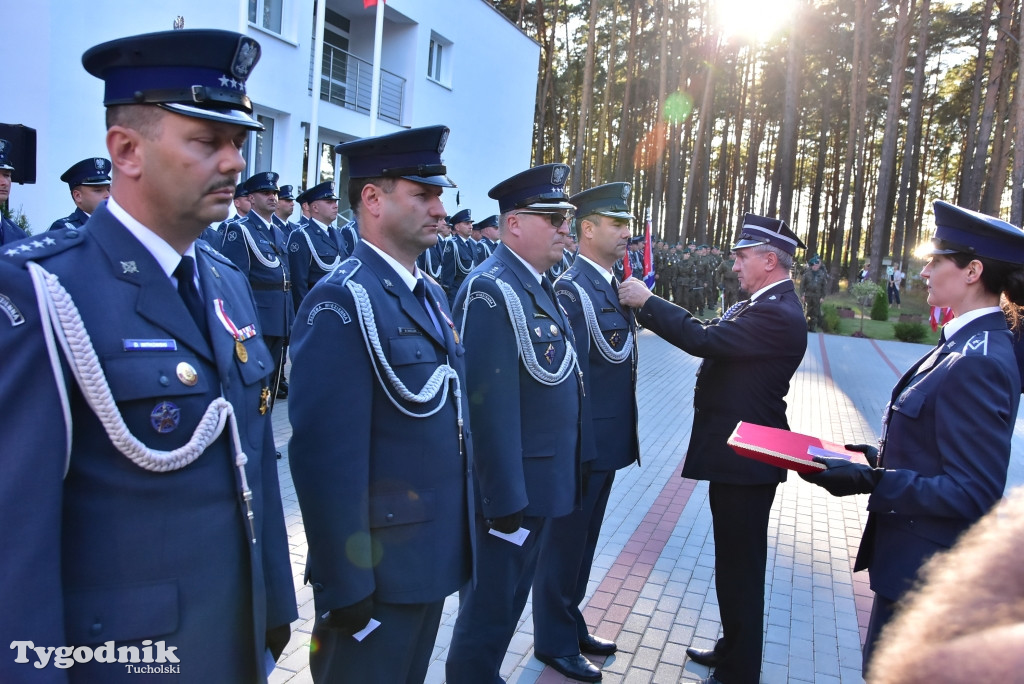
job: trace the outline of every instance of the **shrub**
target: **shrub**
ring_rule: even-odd
[[[839,332],[840,316],[835,304],[827,304],[822,304],[822,329],[824,333],[835,334]]]
[[[927,333],[927,329],[922,323],[905,321],[895,323],[893,329],[895,338],[900,341],[918,343],[924,340]]]
[[[889,310],[887,297],[884,291],[880,288],[875,294],[870,316],[871,320],[878,321],[887,321],[889,317]]]

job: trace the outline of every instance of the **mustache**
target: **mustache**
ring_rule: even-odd
[[[232,179],[228,179],[226,180],[217,182],[208,187],[205,191],[206,194],[213,193],[223,189],[230,189],[234,190],[236,185]]]

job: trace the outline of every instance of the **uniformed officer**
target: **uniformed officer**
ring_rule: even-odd
[[[739,281],[738,276],[733,269],[735,259],[730,251],[723,259],[717,270],[718,276],[718,280],[721,285],[723,296],[723,315],[726,310],[737,302],[739,291]]]
[[[480,222],[472,223],[469,242],[473,250],[475,257],[474,261],[475,265],[479,265],[486,257],[482,245],[482,227]]]
[[[605,656],[615,653],[617,644],[591,634],[579,607],[585,595],[606,506],[616,471],[639,460],[635,385],[637,357],[635,321],[632,312],[620,305],[611,266],[625,254],[630,234],[629,183],[611,183],[580,192],[568,200],[576,207],[579,254],[571,267],[554,284],[557,299],[568,315],[577,345],[587,395],[590,399],[590,424],[584,424],[584,450],[594,454],[582,488],[582,508],[550,521],[541,538],[540,559],[532,588],[535,656],[565,676],[582,681],[598,681],[602,674],[582,653]]]
[[[225,238],[226,228],[230,224],[244,219],[251,209],[251,203],[244,183],[236,183],[233,199],[233,206],[236,213],[230,216],[216,226],[210,225],[203,232],[200,237],[216,249],[221,249]]]
[[[808,261],[808,267],[801,280],[801,294],[805,305],[809,331],[814,332],[822,327],[822,320],[821,301],[826,292],[826,274],[821,268],[821,261],[817,255],[813,255]]]
[[[499,238],[499,217],[496,215],[491,215],[479,222],[481,235],[481,245],[485,258],[490,256],[497,247]]]
[[[868,464],[827,457],[814,457],[827,468],[823,471],[801,476],[837,496],[868,494],[868,515],[853,571],[868,570],[874,598],[863,651],[864,671],[872,660],[872,652],[898,604],[916,582],[920,568],[933,555],[947,551],[962,534],[999,502],[1005,487],[1021,393],[1020,379],[1006,313],[1019,323],[1024,294],[1024,231],[999,219],[936,200],[933,206],[936,227],[929,259],[920,275],[927,281],[928,305],[952,308],[956,316],[945,325],[938,346],[919,359],[899,380],[883,413],[881,437],[876,448],[866,444],[849,446],[866,454]]]
[[[542,534],[551,519],[569,514],[579,502],[579,460],[582,381],[569,323],[543,273],[562,256],[562,238],[569,228],[567,213],[573,209],[563,188],[570,168],[563,164],[546,164],[520,173],[491,188],[489,196],[499,202],[501,245],[462,285],[456,303],[456,325],[466,348],[467,388],[474,431],[475,479],[477,490],[477,582],[463,588],[446,666],[448,684],[493,684],[501,681],[498,670],[525,605],[537,564]]]
[[[341,263],[348,255],[338,231],[333,225],[338,209],[338,199],[334,193],[333,181],[327,181],[311,188],[300,195],[301,201],[310,207],[311,219],[305,227],[298,227],[289,237],[287,248],[292,282],[292,297],[296,310],[313,285]]]
[[[6,140],[0,139],[0,205],[7,203],[10,196],[13,167],[11,163],[11,144]],[[5,217],[0,216],[0,245],[27,237],[26,233],[17,225]]]
[[[29,640],[41,647],[93,648],[98,657],[73,663],[73,669],[15,663],[14,657],[0,658],[0,681],[134,682],[152,677],[144,668],[173,667],[184,682],[266,682],[268,665],[282,652],[297,614],[267,400],[272,360],[261,338],[256,307],[244,276],[232,263],[196,239],[204,227],[227,216],[235,177],[245,166],[239,151],[249,131],[262,127],[253,119],[244,84],[259,56],[259,44],[244,35],[218,30],[178,30],[119,39],[89,49],[82,58],[86,70],[105,81],[108,151],[116,171],[108,203],[97,208],[83,230],[71,229],[18,243],[0,252],[5,269],[19,267],[22,278],[0,277],[0,353],[5,363],[0,384],[0,446],[5,474],[0,483],[0,546],[4,551],[2,642]],[[39,321],[35,292],[25,292],[23,279],[30,277],[61,322]],[[109,658],[125,649],[151,655],[144,664],[105,661],[98,655],[106,646]],[[34,407],[35,417],[16,425],[5,422],[18,404]],[[68,343],[48,345],[44,325]]]
[[[84,224],[99,205],[109,197],[111,180],[110,176],[111,164],[108,159],[99,157],[85,159],[73,165],[61,175],[60,180],[68,184],[72,198],[76,206],[75,211],[68,216],[54,221],[48,230],[52,231],[67,228],[79,228]]]
[[[470,209],[464,209],[451,216],[453,231],[450,241],[450,248],[444,252],[441,279],[441,284],[447,293],[450,304],[454,305],[455,298],[466,277],[473,269],[477,265],[474,245],[469,241],[473,223]]]
[[[574,252],[570,252],[568,248],[568,241],[571,237],[571,234],[563,237],[561,255],[560,259],[547,270],[546,276],[553,285],[555,280],[571,266],[574,258]]]
[[[296,323],[290,416],[294,433],[290,445],[291,467],[309,544],[307,578],[312,584],[316,613],[310,661],[315,682],[374,684],[424,681],[446,597],[471,579],[473,526],[469,413],[462,348],[442,289],[414,266],[417,256],[436,240],[436,223],[445,214],[440,199],[443,188],[454,187],[441,160],[449,129],[433,126],[340,144],[335,150],[346,158],[351,178],[348,190],[363,233],[353,255],[307,294]],[[360,642],[350,636],[370,623],[380,625]]]
[[[286,358],[286,345],[295,311],[290,292],[291,285],[286,255],[287,250],[282,232],[272,224],[272,215],[277,206],[277,173],[270,171],[255,174],[243,183],[243,190],[249,198],[252,208],[243,219],[227,224],[221,251],[246,274],[258,306],[263,337],[274,359],[275,377],[271,395],[281,399],[287,396],[287,385],[282,382],[283,368]]]
[[[293,192],[293,186],[289,185],[282,185],[279,187],[278,200],[278,205],[274,212],[273,220],[276,226],[282,230],[286,238],[299,226],[290,220],[294,211],[295,199]]]

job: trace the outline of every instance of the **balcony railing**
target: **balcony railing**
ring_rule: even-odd
[[[343,50],[324,44],[320,99],[369,115],[372,84],[372,64]],[[405,79],[382,68],[380,82],[379,119],[401,125]]]

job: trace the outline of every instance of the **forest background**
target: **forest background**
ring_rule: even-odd
[[[533,163],[569,162],[573,192],[610,181],[631,181],[634,214],[650,209],[655,234],[671,243],[681,240],[729,246],[746,211],[785,219],[807,245],[807,255],[819,253],[836,288],[841,278],[853,283],[864,262],[871,262],[871,279],[882,280],[888,262],[912,268],[915,248],[933,232],[931,202],[940,199],[1021,225],[1024,212],[1024,108],[1020,65],[1024,59],[1020,0],[983,0],[973,3],[934,3],[922,0],[488,0],[541,45],[533,147]]]

